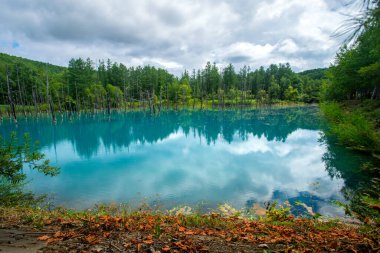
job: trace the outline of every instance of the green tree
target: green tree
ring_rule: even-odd
[[[85,92],[86,96],[89,101],[93,106],[93,108],[98,108],[98,109],[102,108],[107,92],[104,87],[100,84],[92,84],[92,85],[87,88],[86,88]]]
[[[272,101],[276,99],[279,99],[280,95],[280,86],[276,81],[274,77],[275,76],[272,76],[270,82],[270,84],[268,90],[269,99]]]
[[[180,100],[184,102],[188,102],[191,98],[192,89],[191,88],[189,84],[189,83],[188,79],[183,79],[183,81],[178,87],[178,91]]]
[[[268,94],[267,93],[264,89],[260,89],[257,93],[256,98],[257,98],[257,102],[262,104],[267,102],[268,98]]]
[[[360,17],[346,22],[350,25],[354,24],[354,27],[349,27],[348,31],[353,31],[348,40],[348,44],[343,45],[336,57],[335,64],[331,69],[330,73],[332,82],[332,90],[335,90],[333,99],[338,100],[351,99],[380,98],[380,0],[367,1]]]
[[[117,107],[121,100],[122,100],[123,94],[123,93],[119,87],[114,86],[110,84],[107,84],[106,88],[107,94],[109,101],[111,107]]]
[[[294,89],[293,86],[289,85],[287,89],[286,88],[285,93],[284,95],[286,100],[293,101],[297,101],[298,97],[298,91],[295,87]]]
[[[22,187],[25,182],[26,176],[23,169],[26,164],[31,169],[36,170],[46,175],[53,176],[59,174],[59,168],[50,166],[49,162],[42,153],[38,152],[36,145],[31,145],[29,135],[24,135],[23,144],[20,145],[16,133],[12,133],[8,141],[0,136],[0,205],[4,205],[8,206],[22,204],[27,204],[35,198],[31,193],[24,193]],[[21,203],[26,200],[28,202]]]

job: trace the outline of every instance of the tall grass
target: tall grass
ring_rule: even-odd
[[[379,139],[379,133],[375,127],[375,123],[367,118],[365,116],[361,111],[357,110],[352,110],[348,111],[343,109],[341,105],[336,102],[330,102],[321,104],[321,109],[324,116],[330,124],[330,133],[338,138],[339,142],[344,145],[348,147],[353,149],[358,150],[369,152],[374,152],[378,151],[380,146]]]

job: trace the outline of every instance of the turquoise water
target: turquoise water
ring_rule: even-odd
[[[339,147],[323,136],[324,126],[319,117],[317,107],[301,107],[299,108],[215,111],[165,111],[157,115],[141,112],[114,113],[109,117],[103,114],[83,114],[72,119],[58,117],[58,122],[53,125],[49,117],[21,119],[17,125],[7,120],[2,121],[0,135],[7,136],[12,130],[20,133],[29,132],[33,140],[39,140],[41,149],[54,164],[62,169],[58,176],[51,178],[26,169],[30,182],[28,188],[39,194],[51,194],[54,204],[74,208],[87,208],[99,203],[129,203],[134,206],[142,202],[167,208],[183,204],[213,208],[222,203],[228,203],[237,208],[249,207],[256,203],[277,200],[281,202],[288,201],[293,204],[298,200],[312,207],[314,212],[319,212],[326,215],[343,215],[343,211],[331,204],[331,200],[347,201],[341,191],[355,186],[362,176],[356,169],[361,158]]]

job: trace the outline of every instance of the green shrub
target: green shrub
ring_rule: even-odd
[[[349,112],[345,112],[338,103],[334,102],[330,102],[321,104],[321,109],[325,118],[331,123],[330,133],[338,138],[339,142],[344,145],[353,149],[371,152],[375,151],[379,148],[379,144],[378,135],[376,131],[375,124],[364,116],[362,112],[358,110],[354,110]]]
[[[23,144],[19,144],[19,142],[16,133],[12,133],[9,140],[3,139],[0,135],[0,205],[7,206],[11,206],[20,205],[27,206],[39,199],[34,197],[32,193],[23,191],[23,187],[25,182],[26,176],[23,172],[24,165],[28,165],[31,169],[36,170],[47,175],[53,176],[59,173],[59,169],[49,165],[49,160],[44,159],[44,155],[37,151],[37,145],[30,145],[30,139],[28,135],[24,135]]]

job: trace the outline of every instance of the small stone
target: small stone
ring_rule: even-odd
[[[99,252],[103,251],[103,247],[99,246],[96,246],[92,247],[91,251],[92,249],[92,252]]]
[[[269,249],[269,246],[266,244],[259,244],[258,247],[260,248],[264,248]]]

